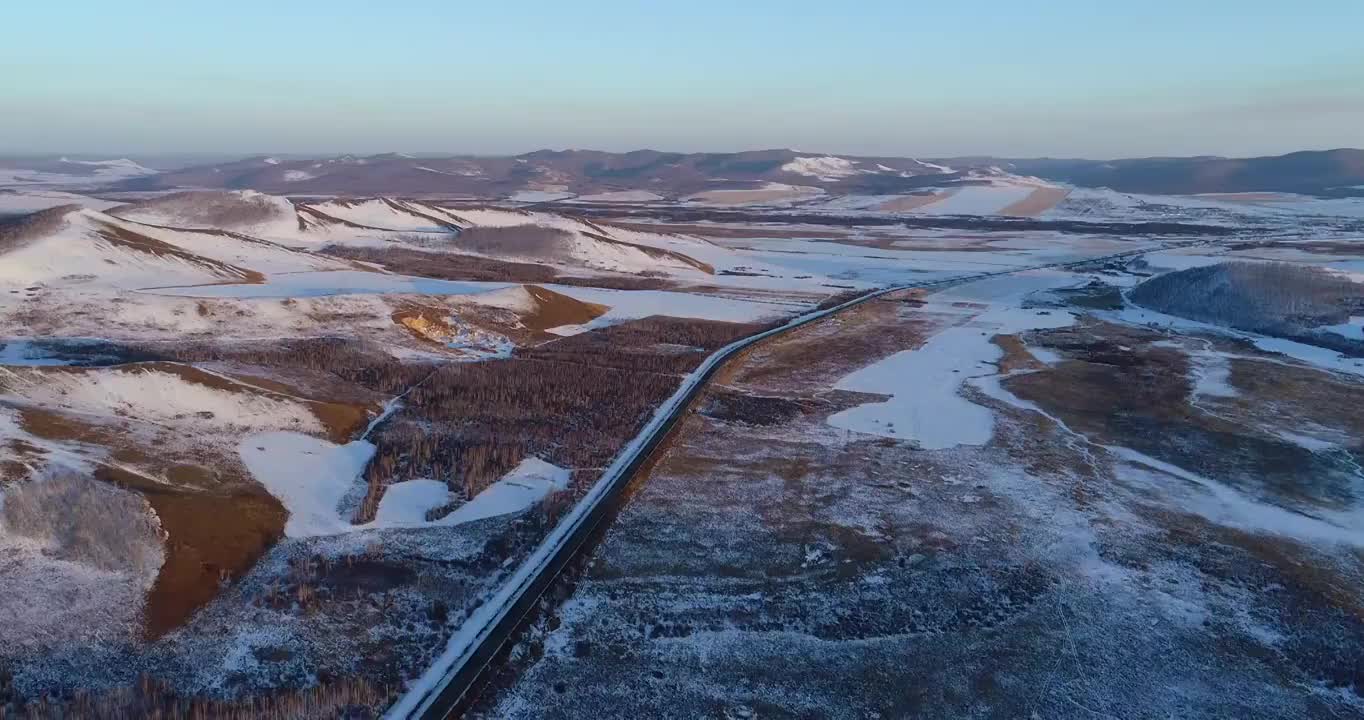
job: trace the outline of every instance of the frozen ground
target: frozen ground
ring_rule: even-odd
[[[237,193],[219,201],[267,208],[219,232],[198,224],[205,208],[178,201],[72,211],[51,232],[25,235],[0,260],[0,451],[1,496],[57,461],[148,499],[169,538],[158,575],[85,567],[43,545],[0,533],[0,606],[23,607],[31,590],[71,598],[72,613],[23,612],[26,641],[0,645],[0,707],[44,693],[129,689],[144,672],[181,695],[291,703],[292,692],[363,687],[361,716],[375,713],[419,674],[509,576],[648,413],[707,349],[848,290],[1083,259],[1207,238],[1098,235],[1052,229],[976,231],[782,220],[646,230],[644,195],[579,199],[621,205],[622,219],[590,220],[539,210],[454,208],[390,199],[301,203]],[[1024,273],[930,293],[903,293],[751,356],[707,398],[586,570],[580,591],[523,643],[485,716],[1015,716],[1118,715],[1135,706],[1176,715],[1317,715],[1358,710],[1358,696],[1334,658],[1359,651],[1348,612],[1360,572],[1345,548],[1359,532],[1356,359],[1311,346],[1206,327],[1123,307],[1121,292],[1150,274],[1234,257],[1291,259],[1353,272],[1359,256],[1339,240],[1254,235],[1153,254],[1150,262]],[[423,278],[317,252],[324,244],[404,248],[457,258],[439,276],[460,279],[459,262],[528,259],[481,244],[469,256],[452,249],[460,231],[528,227],[566,233],[577,259],[549,261],[562,283]],[[785,185],[746,192],[773,193],[777,203],[813,201],[813,194]],[[1289,614],[1299,608],[1333,635],[1314,636]],[[1158,668],[1155,658],[1173,648],[1189,661]],[[1181,684],[1173,697],[1151,699],[1146,689]],[[841,168],[816,161],[800,169],[827,174]]]
[[[1048,219],[1127,220],[1172,220],[1241,226],[1256,226],[1296,232],[1309,228],[1327,232],[1357,228],[1360,219],[1364,217],[1364,198],[1323,199],[1306,196],[1279,194],[1273,199],[1261,201],[1236,201],[1230,196],[1209,196],[1147,195],[1122,193],[1106,189],[1074,188],[1066,199],[1041,216]]]
[[[991,341],[998,334],[1012,335],[1029,330],[1069,326],[1074,320],[1068,312],[1020,308],[1022,299],[1032,292],[1081,284],[1085,279],[1063,272],[1041,271],[994,279],[930,296],[924,312],[936,312],[952,318],[953,325],[927,338],[922,348],[898,352],[838,380],[833,389],[890,395],[889,400],[861,405],[832,415],[828,421],[834,427],[861,433],[906,440],[925,450],[939,450],[961,445],[984,445],[993,435],[993,417],[989,410],[960,397],[961,386],[968,379],[996,374],[1003,350]],[[961,309],[962,302],[971,302],[973,309]]]
[[[477,716],[503,718],[692,716],[725,717],[1190,717],[1338,718],[1364,715],[1357,658],[1364,649],[1360,548],[1364,541],[1364,479],[1356,403],[1364,399],[1364,384],[1334,364],[1266,353],[1257,341],[1193,326],[1147,326],[1145,319],[1099,309],[1128,282],[1085,273],[1046,280],[974,283],[930,296],[898,299],[756,351],[714,388],[588,559],[567,598],[524,635]]]

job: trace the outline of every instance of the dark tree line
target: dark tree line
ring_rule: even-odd
[[[1165,313],[1251,332],[1288,337],[1304,337],[1312,328],[1347,322],[1351,315],[1364,312],[1364,284],[1317,267],[1285,263],[1251,262],[1231,262],[1173,272],[1147,280],[1131,291],[1130,298],[1139,305]]]

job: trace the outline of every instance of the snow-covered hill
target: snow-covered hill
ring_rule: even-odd
[[[388,198],[372,198],[360,200],[337,200],[307,205],[304,211],[321,220],[332,219],[361,227],[412,232],[436,232],[461,229],[469,224],[445,209],[433,205]]]
[[[111,215],[140,223],[187,229],[210,229],[229,230],[268,238],[293,236],[301,229],[298,214],[292,202],[284,198],[251,191],[189,191],[124,205],[109,211]]]
[[[482,208],[445,211],[464,225],[464,231],[447,246],[448,251],[472,254],[507,260],[548,263],[571,268],[638,274],[647,273],[692,277],[714,273],[714,267],[687,254],[686,250],[705,245],[700,241],[677,246],[663,236],[615,228],[578,218],[550,213]]]
[[[85,166],[79,169],[90,168],[91,174],[102,179],[118,179],[155,174],[157,171],[146,167],[128,158],[122,158],[110,160],[87,161],[73,160],[63,157],[59,162],[73,166]]]
[[[124,289],[224,282],[261,282],[266,274],[350,268],[348,263],[299,251],[231,231],[207,229],[176,229],[144,224],[77,206],[63,206],[39,212],[0,230],[0,285],[15,287],[78,285],[101,285]]]
[[[155,175],[159,172],[143,166],[127,158],[88,161],[74,160],[63,157],[59,159],[22,159],[0,160],[0,186],[50,186],[93,187]]]
[[[97,210],[106,210],[124,204],[116,201],[104,200],[80,194],[55,190],[39,189],[27,189],[23,190],[0,190],[0,217],[24,215],[63,205],[76,205]]]

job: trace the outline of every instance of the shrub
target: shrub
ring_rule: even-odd
[[[163,557],[160,526],[150,508],[140,496],[68,470],[61,470],[46,478],[27,483],[6,493],[0,515],[7,532],[44,543],[55,557],[111,571],[153,572],[160,567]]]
[[[15,708],[13,718],[193,718],[197,720],[288,720],[374,717],[377,710],[391,701],[395,689],[358,677],[324,680],[314,687],[232,700],[186,697],[177,692],[169,683],[144,675],[136,683],[100,692],[82,693],[70,698],[41,698]],[[5,705],[0,704],[0,718],[8,718]]]

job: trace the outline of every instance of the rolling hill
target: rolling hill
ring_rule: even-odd
[[[0,284],[21,287],[37,285],[107,285],[128,289],[161,286],[233,282],[262,282],[267,273],[346,269],[351,265],[228,230],[171,228],[140,223],[94,210],[68,205],[44,210],[0,227]]]
[[[961,158],[922,160],[913,158],[836,155],[778,149],[725,153],[678,153],[647,150],[619,153],[588,150],[541,150],[512,157],[414,157],[396,154],[305,159],[258,157],[118,180],[114,188],[141,191],[186,188],[250,189],[294,196],[323,195],[361,196],[426,194],[478,198],[520,197],[532,201],[580,196],[601,198],[598,202],[647,202],[650,195],[669,200],[716,190],[758,190],[772,184],[814,188],[830,195],[898,195],[932,189],[953,189],[1020,177],[1084,187],[1106,187],[1125,192],[1166,194],[1253,192],[1287,192],[1320,195],[1360,194],[1364,179],[1364,150],[1306,151],[1281,156],[1237,159],[1216,157],[1148,158],[1118,160]]]
[[[454,265],[485,260],[543,266],[547,273],[610,274],[701,279],[745,262],[733,253],[696,237],[631,230],[561,214],[510,209],[474,208],[455,210],[431,204],[383,197],[306,203],[246,190],[181,192],[98,211],[73,204],[55,207],[9,221],[0,228],[0,251],[6,259],[0,277],[16,286],[101,283],[127,289],[226,282],[262,282],[268,274],[356,268],[351,262],[335,258],[340,248],[366,248],[381,252],[405,250],[446,257]]]

